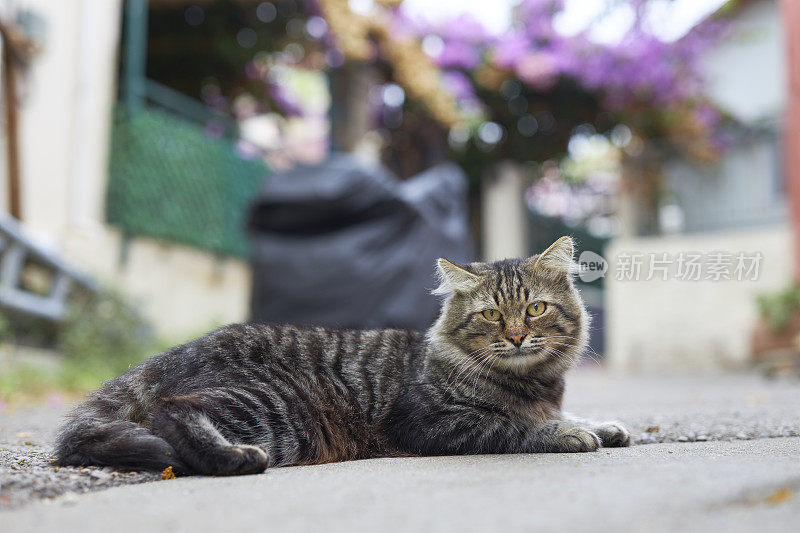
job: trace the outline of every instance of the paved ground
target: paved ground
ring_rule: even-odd
[[[546,530],[618,529],[636,531],[706,530],[714,527],[732,531],[791,531],[800,523],[800,382],[768,382],[754,376],[671,378],[616,378],[583,369],[572,375],[568,387],[567,409],[584,416],[621,419],[633,430],[636,441],[649,445],[577,455],[532,455],[386,459],[272,470],[263,475],[234,478],[190,478],[162,481],[157,476],[92,469],[59,469],[46,466],[47,448],[60,411],[40,408],[0,415],[0,506],[0,521],[4,531],[106,531],[217,531],[234,528],[291,531],[344,531],[353,529],[465,531],[496,529],[527,532],[537,525]],[[156,482],[96,490],[156,479]]]

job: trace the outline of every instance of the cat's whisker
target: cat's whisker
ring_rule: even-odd
[[[467,379],[473,375],[474,375],[474,380],[472,397],[474,398],[475,394],[475,390],[477,385],[477,382],[482,372],[482,368],[488,365],[491,360],[496,360],[495,354],[491,353],[486,357],[482,360],[477,370],[470,376]]]
[[[477,363],[471,358],[465,358],[465,359],[456,364],[446,379],[444,383],[445,389],[449,391],[451,389],[451,385],[454,386],[458,381],[460,376],[465,372],[474,367]],[[458,370],[458,371],[453,378],[451,383],[451,375]]]
[[[552,350],[553,353],[560,356],[568,357],[569,354],[568,354],[563,351],[553,347]],[[587,352],[586,356],[596,364],[596,365],[601,366],[601,362],[596,358],[590,354],[588,353]],[[574,345],[567,345],[565,346],[571,347]],[[553,345],[559,345],[557,344],[553,343],[555,344]]]
[[[483,347],[467,354],[463,357],[456,363],[445,381],[449,380],[455,370],[463,366],[464,365],[468,365],[474,361],[474,357],[480,357],[482,352],[489,349],[489,347]]]
[[[450,375],[445,382],[445,386],[447,390],[451,390],[451,384],[454,392],[455,387],[459,382],[462,375],[466,372],[470,376],[473,370],[480,365],[480,360],[492,351],[489,347],[484,347],[484,348],[471,352],[472,357],[466,357],[454,368],[460,368],[460,370],[450,385]]]
[[[496,361],[500,358],[496,357],[491,359],[491,360],[487,366],[486,373],[485,375],[488,376],[488,375]],[[476,390],[478,378],[480,376],[476,376],[475,383],[474,381],[473,388],[473,395],[472,393],[473,401],[473,405],[476,401]]]
[[[484,356],[481,360],[471,367],[469,371],[459,379],[454,381],[452,384],[452,392],[455,392],[459,384],[462,383],[468,382],[471,376],[475,375],[480,369],[484,362],[490,358],[491,358],[492,354],[490,353]]]
[[[491,359],[491,356],[487,356],[489,357],[484,358],[478,366],[476,370],[468,376],[466,378],[463,382],[468,382],[470,378],[475,377],[475,383],[477,383],[477,379],[480,374],[482,368],[487,361]],[[474,391],[473,394],[474,396]]]
[[[489,353],[485,354],[482,358],[469,374],[464,377],[463,381],[467,381],[474,375],[480,372],[482,366],[496,354],[490,351]]]
[[[555,355],[558,360],[562,360],[568,363],[571,363],[569,356],[564,352],[552,346],[547,346],[545,349],[545,353],[551,355]]]
[[[598,353],[593,349],[589,346],[586,345],[584,353],[586,355],[593,360],[599,365],[602,355]],[[558,339],[565,340],[563,339],[579,341],[580,340],[578,337],[569,335],[550,335],[543,337],[546,339]]]
[[[600,360],[589,352],[585,352],[587,353],[581,354],[586,357],[592,361],[598,366],[602,366],[602,364]]]

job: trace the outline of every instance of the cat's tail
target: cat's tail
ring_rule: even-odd
[[[163,439],[151,433],[148,429],[120,416],[119,406],[99,397],[94,397],[79,406],[69,415],[56,440],[54,454],[54,464],[62,466],[73,465],[77,466],[94,465],[120,467],[138,470],[162,470],[170,466],[178,473],[190,473],[189,469],[179,460],[173,447]]]

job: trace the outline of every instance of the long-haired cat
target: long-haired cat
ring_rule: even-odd
[[[379,456],[593,451],[602,446],[628,446],[629,433],[617,423],[595,423],[566,416],[561,410],[565,372],[577,362],[586,344],[588,317],[572,279],[573,241],[564,236],[542,253],[527,259],[457,265],[440,258],[438,265],[441,284],[435,292],[445,297],[440,317],[426,334],[399,330],[337,331],[317,327],[231,325],[154,357],[105,385],[71,413],[55,444],[57,465],[107,465],[137,469],[162,469],[171,465],[177,472],[218,475],[257,473],[268,467],[321,463]]]

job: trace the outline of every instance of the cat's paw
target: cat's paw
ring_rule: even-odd
[[[263,472],[269,465],[269,456],[264,450],[258,447],[249,445],[225,445],[207,449],[196,457],[192,466],[193,472],[201,475],[224,476],[254,474]]]
[[[581,427],[567,427],[559,435],[557,446],[557,451],[570,453],[595,451],[602,446],[600,437],[592,431]]]
[[[231,445],[213,449],[213,453],[209,453],[205,456],[206,466],[200,470],[202,473],[221,476],[254,474],[263,472],[269,464],[269,458],[266,452],[259,447],[248,445]]]
[[[596,427],[595,430],[597,434],[600,438],[604,447],[625,447],[630,446],[631,442],[630,434],[627,429],[617,422],[604,422]]]
[[[269,463],[269,458],[266,452],[262,449],[256,446],[246,445],[236,445],[231,447],[240,456],[240,460],[231,473],[236,475],[262,473],[267,467]]]

